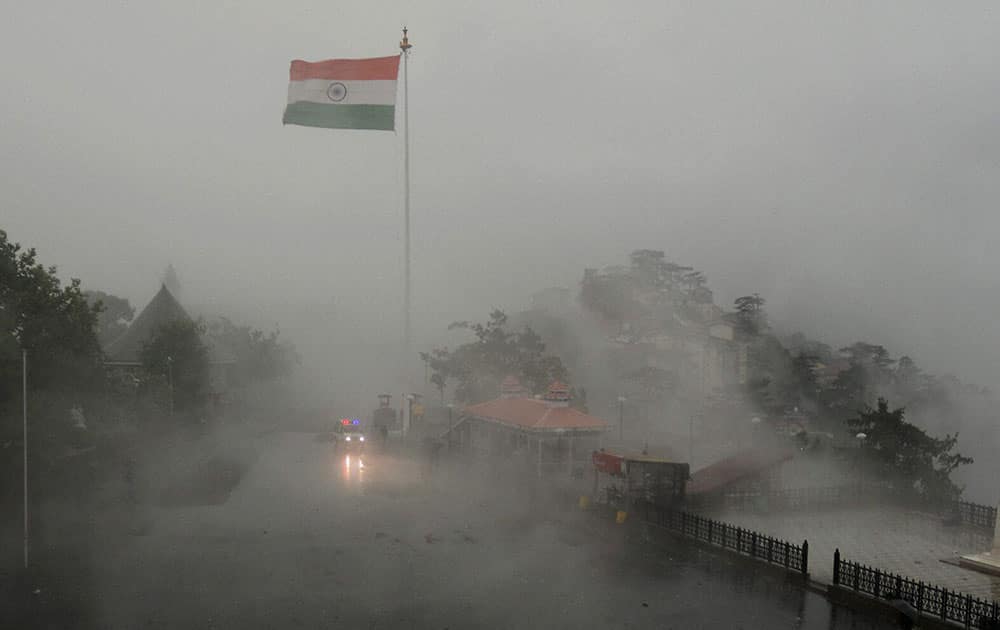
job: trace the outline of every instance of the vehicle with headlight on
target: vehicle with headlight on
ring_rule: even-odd
[[[336,438],[335,443],[335,447],[347,450],[359,451],[364,450],[367,437],[359,419],[353,418],[342,418],[339,422],[334,433]]]

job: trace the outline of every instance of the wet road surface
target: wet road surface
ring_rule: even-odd
[[[77,627],[126,628],[589,628],[872,628],[891,627],[831,605],[822,597],[789,584],[769,572],[752,570],[725,557],[674,543],[656,549],[625,544],[620,536],[595,530],[589,516],[573,511],[554,512],[527,501],[527,493],[505,474],[444,464],[431,474],[420,462],[398,455],[347,455],[305,433],[277,433],[255,439],[256,461],[223,505],[145,509],[144,518],[150,526],[144,535],[122,536],[96,543],[78,564],[86,580],[87,606],[80,608]]]

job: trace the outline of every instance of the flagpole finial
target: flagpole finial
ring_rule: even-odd
[[[400,49],[405,53],[413,46],[408,42],[408,37],[407,35],[408,31],[407,27],[402,28],[403,37],[399,45]]]

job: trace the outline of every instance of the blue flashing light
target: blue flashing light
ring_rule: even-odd
[[[353,422],[354,425],[359,425],[360,423],[361,422],[357,419],[354,419]]]

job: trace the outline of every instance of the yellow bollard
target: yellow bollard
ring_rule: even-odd
[[[624,524],[627,516],[627,512],[620,510],[616,514],[616,523],[620,525],[620,524]]]
[[[589,508],[590,502],[589,496],[585,495],[581,495],[579,498],[579,509],[585,510]]]

